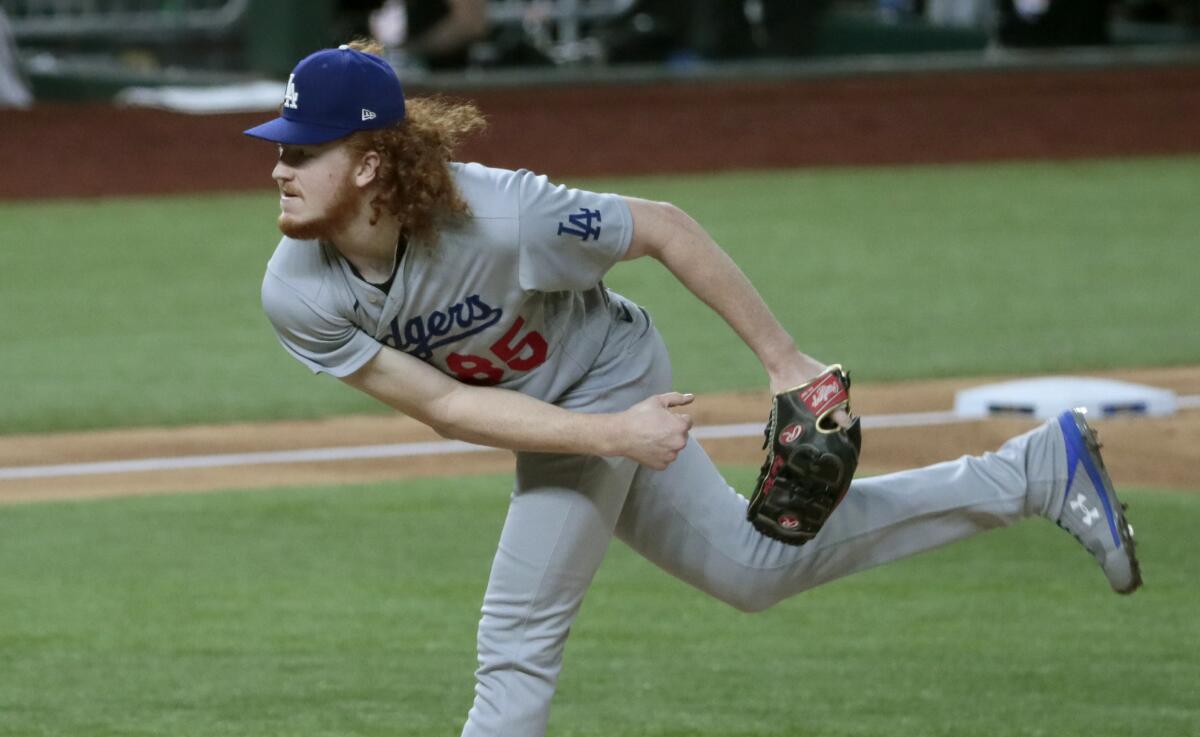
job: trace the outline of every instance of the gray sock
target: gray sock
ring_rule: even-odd
[[[1066,464],[1065,442],[1057,419],[1052,419],[1039,427],[1008,442],[1023,442],[1025,446],[1027,493],[1025,510],[1028,515],[1041,515],[1053,521],[1057,519],[1062,509],[1063,497],[1068,471]]]

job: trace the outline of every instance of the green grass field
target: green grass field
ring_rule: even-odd
[[[1194,245],[1200,222],[1195,200],[1200,158],[1119,161],[797,171],[579,181],[572,184],[675,202],[696,216],[736,258],[807,352],[851,365],[861,381],[935,376],[1058,371],[1151,364],[1200,363],[1200,308],[1191,278],[1200,260]],[[0,203],[0,241],[6,244],[4,320],[0,332],[6,360],[0,363],[0,433],[313,416],[374,410],[374,404],[326,378],[314,379],[278,347],[257,301],[262,271],[278,237],[274,229],[275,196],[264,192],[235,195],[45,203]],[[651,309],[672,350],[679,389],[701,392],[758,386],[764,378],[753,357],[727,328],[654,263],[619,264],[607,282]]]
[[[507,499],[508,477],[480,477],[456,481],[450,494],[445,481],[0,507],[0,664],[0,736],[99,737],[457,735],[472,695],[474,632],[487,571]],[[1142,490],[1127,494],[1140,536],[1148,586],[1128,600],[1112,593],[1092,560],[1068,535],[1038,520],[827,585],[757,615],[742,615],[678,583],[615,542],[575,625],[549,733],[593,737],[802,735],[879,737],[1188,736],[1200,732],[1200,662],[1196,619],[1200,565],[1192,532],[1200,518],[1200,496]],[[755,469],[727,470],[741,487],[749,486]]]

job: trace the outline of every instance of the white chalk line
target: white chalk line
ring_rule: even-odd
[[[495,448],[458,441],[433,441],[408,443],[293,450],[150,458],[142,459],[0,468],[0,481],[11,480],[209,468],[407,457],[495,451]],[[974,418],[965,418],[952,411],[868,415],[862,418],[863,429],[896,428],[941,425],[978,421]],[[695,427],[690,434],[697,439],[729,439],[762,436],[763,423],[741,423]],[[1178,408],[1183,409],[1200,409],[1200,395],[1178,397]]]

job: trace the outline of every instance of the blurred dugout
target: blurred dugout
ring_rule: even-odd
[[[1200,39],[1200,0],[0,0],[17,53],[0,30],[0,79],[8,104],[19,103],[26,78],[39,99],[108,99],[125,87],[168,85],[209,86],[267,77],[285,78],[297,58],[360,35],[373,35],[369,15],[386,9],[406,25],[400,33],[392,22],[391,59],[410,78],[424,71],[458,67],[563,66],[645,63],[704,70],[707,62],[753,58],[778,59],[792,57],[965,51],[982,53],[991,43],[1011,47],[1144,43],[1196,44]],[[420,32],[440,25],[442,17],[458,21],[460,46],[447,55]]]
[[[0,8],[7,12],[17,44],[28,54],[96,55],[114,50],[141,49],[143,66],[177,66],[285,74],[297,58],[319,48],[348,40],[350,33],[367,34],[367,25],[349,26],[342,22],[343,6],[364,11],[381,7],[383,1],[345,2],[334,0],[0,0]],[[487,28],[505,29],[528,38],[529,45],[541,48],[552,62],[569,62],[588,25],[618,17],[634,0],[477,0],[485,6]],[[423,16],[437,13],[436,6],[457,6],[455,0],[407,0]]]
[[[126,38],[171,33],[223,33],[238,23],[250,5],[252,0],[0,0],[0,5],[12,19],[19,36],[24,39],[62,39],[104,35]]]

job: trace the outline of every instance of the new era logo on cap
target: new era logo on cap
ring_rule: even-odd
[[[245,131],[247,135],[279,143],[299,145],[316,144],[336,140],[357,131],[383,128],[402,121],[405,115],[404,95],[399,79],[389,64],[379,57],[352,49],[344,45],[334,49],[321,50],[303,59],[290,74],[284,93],[281,117]]]

